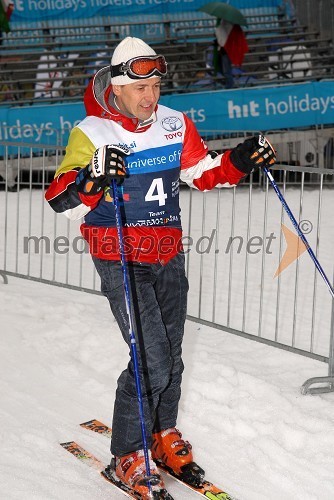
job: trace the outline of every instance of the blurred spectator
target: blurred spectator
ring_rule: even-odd
[[[58,65],[64,66],[67,68],[71,68],[79,54],[68,54],[67,56],[63,56],[59,59],[52,53],[47,52],[41,55],[37,69],[35,89],[34,95],[35,99],[42,98],[55,98],[59,97],[63,94],[59,89],[63,84],[63,78],[67,76],[68,71],[63,69],[59,71]]]
[[[14,4],[12,0],[0,0],[0,46],[2,43],[2,36],[3,32],[7,33],[10,31],[9,20],[14,9]]]
[[[88,62],[88,67],[86,71],[88,78],[84,81],[87,86],[91,78],[98,70],[110,64],[111,54],[112,47],[114,46],[115,42],[119,40],[120,35],[117,27],[112,27],[106,24],[103,28],[105,40],[104,49],[97,52],[92,53],[91,56],[93,59]],[[112,29],[116,29],[117,31],[113,33]]]
[[[270,55],[268,59],[270,64],[269,69],[269,79],[296,79],[300,78],[311,77],[313,73],[312,70],[311,55],[306,46],[302,45],[290,45],[285,47],[279,48]]]
[[[57,71],[58,62],[56,56],[52,54],[46,53],[41,55],[37,69],[35,89],[34,98],[59,97],[59,93],[56,89],[61,86],[62,82],[61,80],[55,80],[55,78],[61,78],[63,74],[59,71]]]
[[[111,57],[109,53],[109,48],[107,44],[106,43],[105,48],[107,50],[104,50],[97,52],[91,54],[91,57],[94,57],[94,59],[89,61],[88,66],[86,72],[89,76],[85,81],[85,85],[88,85],[89,82],[91,77],[101,68],[110,64],[110,59]]]
[[[245,35],[239,24],[232,24],[222,19],[217,19],[217,24],[215,30],[216,39],[215,48],[214,65],[216,73],[220,73],[223,75],[225,82],[225,88],[229,89],[234,87],[234,80],[232,70],[232,64],[238,67],[242,65],[245,55],[249,49]]]

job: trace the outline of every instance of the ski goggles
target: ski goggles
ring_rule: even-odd
[[[167,63],[164,56],[160,55],[156,55],[154,56],[143,56],[131,58],[127,62],[116,65],[111,65],[111,77],[123,76],[127,75],[129,78],[136,79],[141,79],[148,78],[154,76],[165,76],[167,73]]]

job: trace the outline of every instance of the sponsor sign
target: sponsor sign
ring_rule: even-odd
[[[196,9],[208,2],[205,0],[14,0],[15,8],[11,18],[11,22],[24,21],[38,21],[55,19],[60,20],[65,19],[64,26],[68,25],[68,20],[82,18],[87,19],[87,12],[89,17],[98,16],[128,16],[130,11],[132,18],[140,14],[156,14],[160,15],[167,14],[181,13],[198,10]],[[282,0],[232,0],[230,4],[239,9],[260,9],[276,7],[282,3]]]
[[[185,112],[195,123],[199,131],[207,135],[208,131],[265,131],[330,124],[334,124],[334,80],[326,81],[258,88],[229,90],[162,96],[160,102],[176,110]],[[71,104],[36,105],[24,107],[0,107],[0,141],[17,141],[36,144],[66,145],[70,130],[85,117],[85,110],[82,102]],[[178,121],[171,111],[170,117],[160,125],[166,130],[166,139],[180,134]]]

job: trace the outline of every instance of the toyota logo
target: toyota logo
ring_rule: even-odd
[[[183,125],[182,121],[177,117],[173,116],[169,117],[167,117],[162,120],[161,123],[162,127],[166,130],[172,132],[179,130]]]

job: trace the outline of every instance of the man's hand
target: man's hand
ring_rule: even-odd
[[[273,165],[276,161],[276,153],[273,147],[265,136],[259,134],[258,136],[247,139],[234,148],[231,153],[230,158],[235,167],[246,174],[249,174],[259,167],[268,166]]]
[[[130,150],[126,147],[115,145],[105,145],[95,151],[91,162],[91,167],[92,177],[101,180],[102,177],[108,177],[108,180],[115,179],[119,180],[124,178],[126,175],[126,168],[124,158],[130,154]]]
[[[126,146],[112,145],[106,145],[97,149],[94,153],[90,164],[79,171],[76,180],[77,190],[83,194],[92,195],[98,194],[100,191],[111,183],[112,179],[115,179],[119,181],[124,179],[126,175],[126,170],[125,157],[129,155],[130,151]]]

